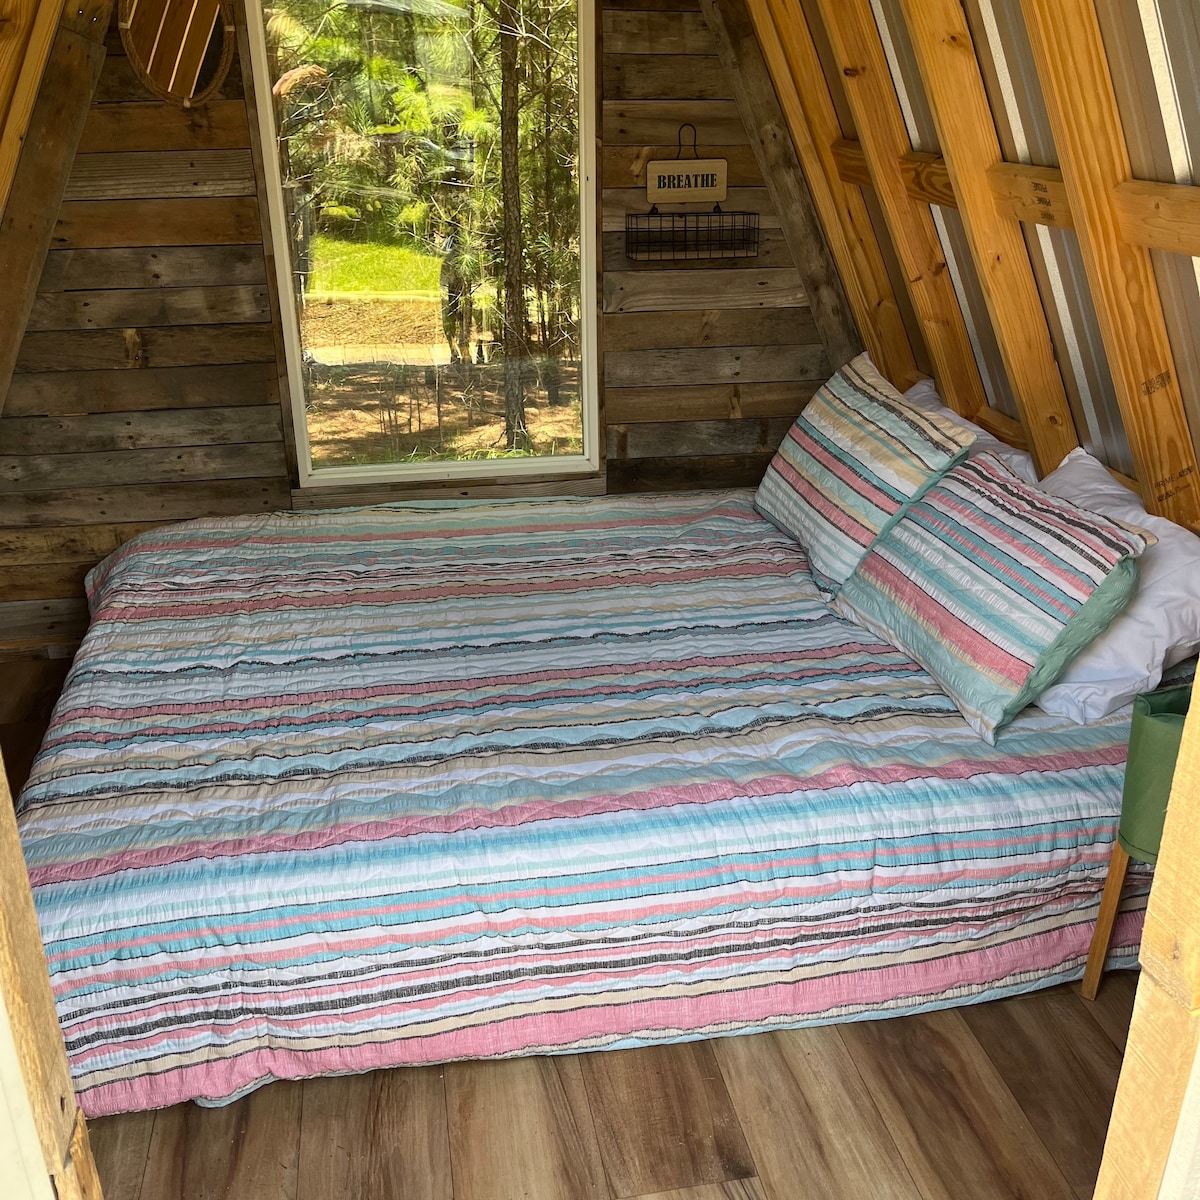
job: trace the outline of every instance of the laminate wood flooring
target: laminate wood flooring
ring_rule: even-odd
[[[270,1085],[221,1110],[190,1105],[94,1120],[88,1124],[106,1200],[1032,1200],[1081,1200],[1092,1195],[1136,987],[1136,975],[1120,971],[1106,976],[1097,1002],[1088,1005],[1073,985],[982,1005],[903,1018],[597,1054],[459,1063]]]

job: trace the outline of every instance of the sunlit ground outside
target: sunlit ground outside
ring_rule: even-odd
[[[313,264],[301,319],[308,374],[307,426],[314,469],[409,461],[464,460],[506,457],[502,359],[496,358],[492,330],[475,325],[471,364],[451,362],[451,349],[444,335],[440,280],[442,260],[408,246],[358,242],[317,234],[313,239]],[[533,455],[572,455],[582,453],[579,362],[532,358],[523,364],[527,425]],[[483,297],[490,302],[483,312],[494,312],[494,297]]]

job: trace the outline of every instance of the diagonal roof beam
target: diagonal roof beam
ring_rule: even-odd
[[[0,161],[18,143],[11,183],[0,223],[0,277],[6,285],[0,295],[0,410],[2,414],[16,359],[76,152],[106,53],[104,39],[111,15],[112,0],[71,0],[62,10],[41,72],[27,54],[18,86],[33,87],[30,77],[40,80],[23,129],[15,95],[0,147]],[[38,49],[31,43],[29,55]]]

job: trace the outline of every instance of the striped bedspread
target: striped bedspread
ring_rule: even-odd
[[[830,612],[817,596],[801,550],[753,511],[748,491],[662,497],[387,507],[191,522],[144,535],[102,563],[88,580],[94,619],[20,804],[20,825],[76,1087],[87,1115],[236,1096],[268,1080],[458,1058],[601,1048],[909,1012],[1025,990],[1080,975],[1119,807],[1127,724],[1118,717],[1084,729],[1027,711],[989,748],[913,661]],[[1117,925],[1116,958],[1129,961],[1141,930],[1138,900]]]

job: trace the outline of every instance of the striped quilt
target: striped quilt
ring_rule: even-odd
[[[1017,992],[1080,976],[1119,808],[1128,713],[1083,728],[1029,710],[988,747],[912,660],[833,614],[819,599],[800,548],[754,512],[749,491],[658,497],[394,506],[192,522],[141,535],[89,576],[93,621],[20,804],[20,826],[75,1083],[87,1115],[235,1097],[269,1080],[451,1059],[605,1048],[910,1012]],[[1144,900],[1136,899],[1116,927],[1115,959],[1132,961]]]

